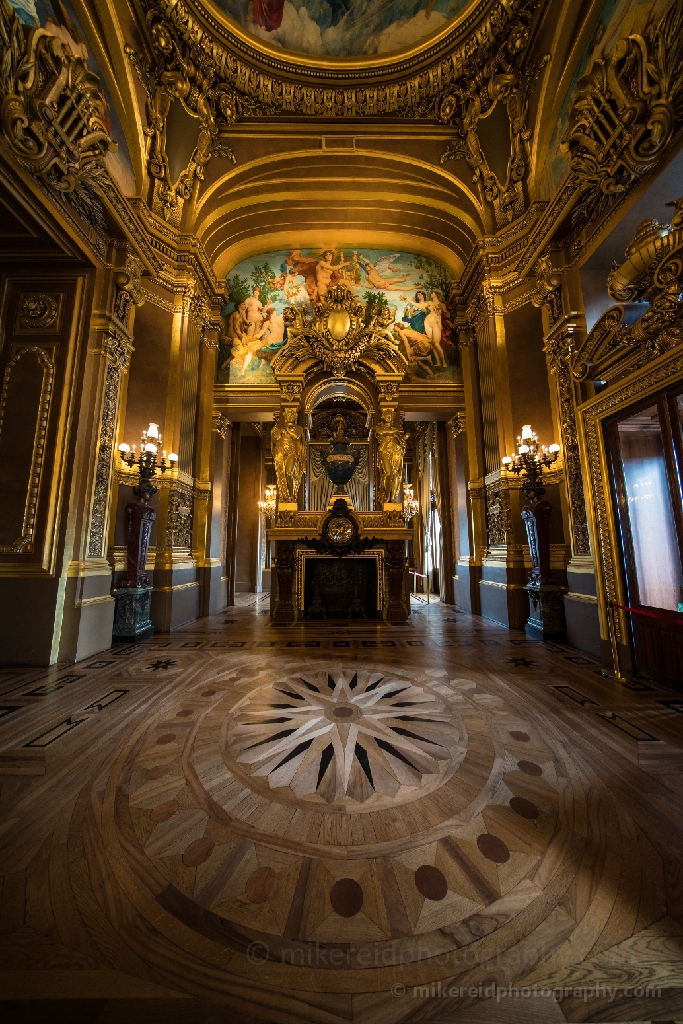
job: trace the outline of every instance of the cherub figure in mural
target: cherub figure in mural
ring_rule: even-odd
[[[296,502],[299,489],[305,470],[305,445],[303,428],[297,425],[297,409],[287,408],[282,412],[281,425],[276,424],[271,431],[271,444],[276,474],[279,500],[283,502]]]
[[[383,408],[380,424],[376,427],[375,431],[378,441],[378,456],[380,472],[380,492],[384,503],[398,503],[402,501],[403,465],[408,434],[404,432],[401,426],[394,426],[394,418],[395,414],[393,408]]]
[[[307,297],[305,290],[297,279],[302,276],[298,270],[294,269],[290,266],[285,266],[285,271],[283,279],[282,290],[286,298],[289,303],[294,303],[298,300],[302,300]]]
[[[400,290],[400,285],[406,281],[409,275],[408,273],[396,276],[387,277],[383,275],[388,271],[394,272],[398,269],[390,266],[391,262],[401,254],[396,253],[376,261],[374,265],[365,257],[360,254],[359,259],[363,265],[367,283],[370,287],[381,290]]]

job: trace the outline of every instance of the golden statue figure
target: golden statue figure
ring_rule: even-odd
[[[283,426],[275,425],[272,430],[271,439],[278,489],[279,502],[296,503],[300,484],[305,471],[305,444],[303,428],[297,425],[297,410],[293,408],[286,408],[283,413]]]
[[[380,487],[384,503],[391,503],[398,504],[402,502],[403,470],[403,464],[408,434],[404,432],[402,428],[394,426],[394,410],[386,407],[382,412],[382,419],[375,432],[378,440],[379,465],[381,474]]]

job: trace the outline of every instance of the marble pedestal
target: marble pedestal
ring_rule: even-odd
[[[116,599],[116,610],[112,636],[114,643],[123,642],[134,642],[153,636],[154,628],[150,618],[150,607],[152,587],[122,587],[114,591]]]
[[[565,615],[564,610],[564,589],[556,584],[546,584],[535,582],[531,582],[524,588],[529,596],[530,606],[530,613],[525,628],[526,634],[548,641],[567,642]]]

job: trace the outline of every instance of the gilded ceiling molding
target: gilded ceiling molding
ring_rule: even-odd
[[[141,0],[155,54],[155,64],[167,74],[183,76],[190,84],[189,103],[202,97],[219,121],[228,126],[243,115],[275,117],[283,113],[328,118],[375,117],[388,114],[403,117],[438,117],[443,98],[457,81],[483,66],[497,40],[507,37],[520,9],[540,6],[543,0],[489,0],[476,6],[432,47],[420,48],[418,53],[389,61],[375,60],[353,66],[336,64],[328,59],[275,57],[269,49],[235,32],[203,10],[200,17],[190,0]],[[141,70],[146,75],[149,67],[142,59]]]

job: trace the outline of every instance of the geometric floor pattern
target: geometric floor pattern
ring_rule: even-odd
[[[665,1021],[683,1017],[683,699],[646,681],[622,685],[603,677],[595,660],[562,644],[545,644],[440,605],[417,602],[405,627],[327,623],[271,627],[265,597],[244,594],[238,606],[137,646],[124,645],[75,666],[0,672],[0,873],[0,1007],[8,1020],[301,1022],[496,1021]]]

